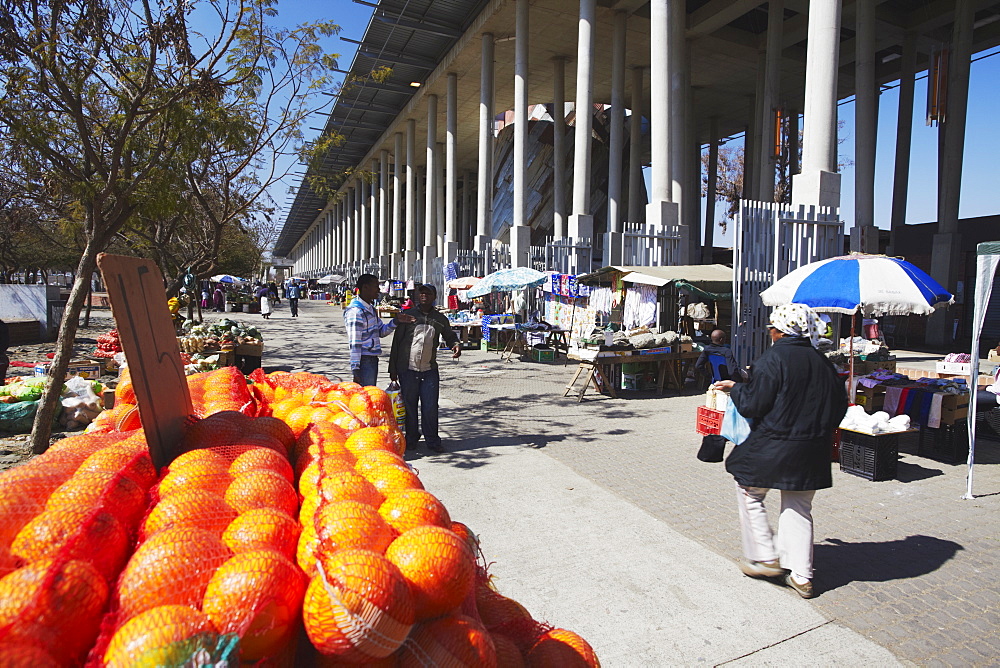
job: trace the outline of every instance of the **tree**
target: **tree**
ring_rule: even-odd
[[[740,201],[745,198],[743,194],[745,153],[743,145],[732,147],[721,145],[718,150],[718,166],[716,188],[716,201],[727,202],[726,218],[718,223],[724,231],[729,221],[735,220],[740,208]],[[790,125],[786,116],[782,125],[782,149],[779,156],[775,161],[775,171],[772,177],[775,181],[775,202],[791,203],[791,169],[789,133]],[[708,150],[701,153],[702,172],[701,187],[701,195],[706,198],[708,190]],[[838,156],[838,171],[842,171],[854,162],[845,156]],[[801,164],[802,131],[799,129],[797,164]],[[844,126],[844,121],[838,121],[838,145],[844,143],[847,138],[839,136],[839,132]]]
[[[98,254],[129,225],[172,213],[171,200],[189,187],[187,171],[176,166],[197,163],[206,144],[220,139],[229,147],[242,132],[244,164],[256,168],[270,140],[299,142],[301,119],[313,110],[313,97],[331,87],[330,69],[336,62],[318,47],[317,38],[337,32],[334,25],[323,21],[288,30],[271,29],[266,22],[276,14],[273,0],[216,0],[158,3],[147,0],[24,0],[8,4],[0,19],[0,130],[17,148],[17,168],[41,182],[60,201],[70,202],[80,226],[82,248],[61,327],[51,374],[60,379],[67,369],[80,314]],[[61,383],[49,383],[35,420],[31,443],[35,452],[45,451]],[[216,29],[200,33],[188,24],[194,11],[202,11]],[[245,111],[244,122],[236,128],[234,108]]]

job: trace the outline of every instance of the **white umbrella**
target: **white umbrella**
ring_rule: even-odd
[[[317,284],[339,284],[344,282],[347,280],[344,276],[336,274],[328,274],[316,280]]]

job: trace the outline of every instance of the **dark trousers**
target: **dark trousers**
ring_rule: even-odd
[[[291,315],[293,317],[298,317],[298,298],[286,298],[288,299]]]
[[[378,357],[373,355],[362,355],[360,359],[360,366],[355,375],[359,376],[358,382],[363,386],[376,386],[377,381],[378,363]]]
[[[407,448],[415,447],[422,434],[427,447],[439,445],[441,441],[438,431],[439,407],[439,369],[435,367],[425,372],[418,372],[407,369],[403,369],[398,372],[400,391],[406,411],[405,422],[405,432]],[[418,427],[418,400],[420,405],[420,418]]]
[[[5,352],[0,352],[0,384],[4,383],[9,366],[9,358]]]

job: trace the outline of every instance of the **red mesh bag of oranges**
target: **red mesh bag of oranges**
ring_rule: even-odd
[[[151,492],[152,505],[139,526],[137,548],[125,566],[112,593],[112,608],[91,659],[109,666],[184,664],[197,652],[206,652],[213,660],[250,663],[266,660],[286,661],[294,651],[293,640],[298,629],[307,580],[293,558],[301,529],[296,519],[299,503],[288,453],[295,439],[287,425],[269,417],[252,418],[238,411],[220,411],[189,425],[180,446],[181,453],[165,468]]]
[[[157,478],[141,431],[128,433],[86,433],[59,441],[44,454],[0,476],[0,665],[56,666],[82,663],[98,635],[100,618],[107,608],[110,591],[131,551],[132,543],[148,504],[148,491]]]

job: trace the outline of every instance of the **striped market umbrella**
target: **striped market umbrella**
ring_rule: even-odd
[[[953,303],[953,295],[922,270],[902,259],[882,255],[853,254],[819,261],[797,268],[760,293],[763,303],[769,307],[792,303],[805,304],[817,311],[850,314],[860,313],[864,316],[903,315],[928,315],[938,308]]]
[[[212,276],[210,279],[213,282],[228,284],[240,285],[250,282],[245,279],[226,274]]]
[[[469,299],[483,296],[492,292],[507,291],[540,286],[548,277],[545,273],[525,267],[515,267],[494,272],[486,276],[466,292]]]

